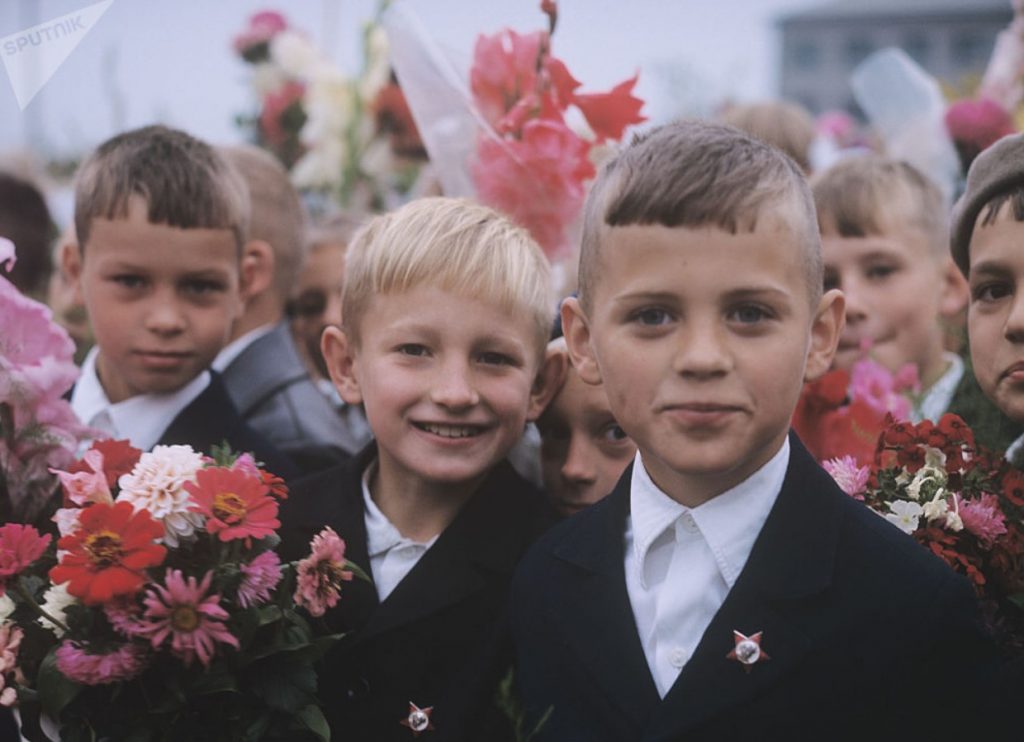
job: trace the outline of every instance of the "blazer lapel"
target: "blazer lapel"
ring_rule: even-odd
[[[834,481],[820,469],[795,436],[791,436],[791,459],[783,487],[739,578],[704,634],[698,648],[659,707],[649,726],[651,739],[675,739],[704,720],[743,703],[778,683],[779,679],[797,665],[812,645],[813,615],[806,601],[830,586],[840,523],[840,511]],[[734,630],[749,636],[762,631],[761,648],[770,657],[747,668],[727,656],[735,645]]]
[[[549,619],[559,625],[563,636],[590,673],[605,691],[609,703],[615,705],[628,717],[635,728],[641,729],[660,699],[646,660],[626,588],[623,555],[623,534],[629,509],[632,468],[631,464],[623,474],[612,494],[575,518],[577,528],[553,550],[555,558],[565,563],[552,570],[552,580],[558,580],[557,589],[564,597],[563,605]]]
[[[255,341],[238,356],[224,371],[224,376],[228,383],[230,395],[241,416],[245,417],[253,410],[284,387],[307,378],[307,373],[295,351],[288,334],[289,330],[286,322],[281,322],[270,332]]]

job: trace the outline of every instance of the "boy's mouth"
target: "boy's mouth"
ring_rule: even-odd
[[[483,430],[483,426],[471,425],[459,425],[415,422],[412,424],[419,429],[441,437],[455,439],[475,437],[481,434]]]

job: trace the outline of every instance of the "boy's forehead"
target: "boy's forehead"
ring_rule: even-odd
[[[132,262],[149,262],[200,269],[206,265],[230,264],[237,271],[239,267],[234,233],[230,229],[202,228],[179,228],[129,216],[122,218],[93,218],[88,241],[83,257],[87,260],[101,257]]]

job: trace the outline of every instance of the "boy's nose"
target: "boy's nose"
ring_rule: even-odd
[[[157,301],[150,306],[145,316],[146,327],[149,331],[163,335],[180,333],[185,327],[186,323],[184,314],[174,301]]]
[[[469,371],[464,364],[449,364],[440,370],[432,389],[431,398],[436,404],[446,407],[456,409],[474,406],[479,402],[479,396],[471,380]]]
[[[1017,292],[1014,296],[1004,327],[1004,337],[1009,341],[1015,343],[1024,343],[1024,294]]]
[[[683,332],[673,364],[675,372],[685,376],[706,377],[725,374],[731,366],[730,356],[723,336],[724,328],[712,326],[708,324],[691,327],[688,332]]]
[[[566,458],[561,468],[561,475],[565,481],[581,484],[593,483],[596,479],[596,469],[594,462],[595,451],[588,445],[584,436],[574,433],[570,438]]]

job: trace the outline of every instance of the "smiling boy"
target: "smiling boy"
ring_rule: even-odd
[[[241,421],[218,376],[207,368],[228,340],[232,324],[241,313],[246,289],[242,253],[248,222],[249,199],[244,183],[211,147],[183,132],[156,125],[123,133],[102,144],[82,166],[76,180],[75,223],[79,248],[64,251],[65,270],[85,302],[96,343],[83,364],[82,375],[72,392],[71,405],[83,422],[147,451],[157,444],[186,444],[206,453],[226,441],[235,451],[249,451],[282,478],[294,474],[290,460]]]
[[[789,422],[803,383],[828,370],[842,329],[843,299],[839,290],[822,291],[822,267],[813,201],[798,166],[779,152],[728,127],[692,121],[664,126],[637,140],[605,165],[587,199],[580,264],[580,297],[563,303],[562,321],[573,362],[585,382],[603,383],[615,418],[637,445],[638,454],[611,496],[554,528],[529,551],[515,576],[510,604],[519,685],[530,723],[551,709],[536,740],[711,740],[943,738],[963,721],[986,728],[973,712],[995,651],[974,624],[974,600],[968,583],[894,527],[842,492],[789,432]]]
[[[342,326],[326,329],[322,348],[333,381],[346,403],[363,405],[375,440],[349,464],[296,484],[281,514],[284,555],[301,557],[312,535],[328,524],[347,542],[346,558],[367,569],[373,580],[351,584],[327,622],[348,635],[325,661],[319,690],[331,728],[340,736],[369,740],[411,739],[411,706],[429,710],[438,739],[491,739],[495,722],[491,669],[512,664],[496,660],[498,625],[513,567],[529,543],[551,519],[541,495],[503,460],[550,396],[543,355],[553,313],[549,269],[542,253],[527,233],[493,211],[466,200],[427,197],[374,220],[357,235],[348,252],[342,300]]]

